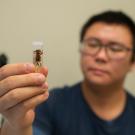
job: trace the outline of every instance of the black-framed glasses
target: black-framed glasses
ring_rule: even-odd
[[[122,44],[117,42],[112,41],[106,44],[103,44],[99,39],[95,38],[91,38],[87,39],[86,38],[83,42],[82,40],[82,43],[80,47],[80,51],[89,55],[94,56],[96,56],[104,47],[107,56],[111,59],[122,59],[126,57],[127,56],[127,52],[133,51],[133,49],[131,48],[129,48]]]

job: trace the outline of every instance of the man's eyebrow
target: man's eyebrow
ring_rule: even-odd
[[[83,40],[85,41],[94,40],[98,42],[101,42],[101,40],[95,37],[90,37]]]
[[[125,46],[126,45],[120,42],[114,41],[109,41],[108,44],[115,45],[113,44],[121,46]]]
[[[90,37],[83,40],[86,41],[93,40],[102,44],[104,44],[100,39],[96,37]],[[110,45],[116,44],[120,46],[125,46],[125,44],[123,43],[111,40],[106,43],[105,44],[112,44]]]

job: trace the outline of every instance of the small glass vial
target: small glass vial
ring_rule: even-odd
[[[35,66],[35,72],[39,72],[41,67],[43,66],[43,42],[39,41],[35,41],[32,43],[33,49],[33,63]]]

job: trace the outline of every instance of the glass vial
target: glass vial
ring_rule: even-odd
[[[39,72],[40,69],[43,65],[43,42],[39,41],[35,41],[32,43],[33,49],[33,64],[35,65],[35,69],[36,71],[34,72]]]

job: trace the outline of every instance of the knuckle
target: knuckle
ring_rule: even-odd
[[[0,113],[1,113],[5,112],[8,108],[8,107],[11,102],[9,97],[8,96],[4,97],[6,96],[2,96],[0,99]]]
[[[10,95],[11,100],[15,102],[18,101],[20,96],[18,95],[16,91],[13,90],[11,91],[9,97]]]
[[[14,81],[12,81],[13,79],[13,77],[11,76],[9,77],[4,80],[4,84],[6,84],[3,86],[9,86],[7,87],[13,86],[14,82],[13,84]]]
[[[31,81],[29,82],[36,84],[41,84],[42,83],[42,79],[39,78],[39,73],[34,74],[36,73],[31,73],[31,74],[27,76],[27,81]]]
[[[6,74],[5,76],[5,66],[4,66],[0,68],[0,79],[5,78]]]
[[[4,105],[2,101],[0,104],[0,113],[2,114],[5,110],[5,103]]]
[[[26,102],[22,102],[21,104],[21,108],[25,109],[25,111],[28,107],[28,103]]]

